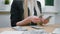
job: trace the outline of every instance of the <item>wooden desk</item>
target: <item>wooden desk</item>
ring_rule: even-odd
[[[46,31],[47,32],[51,33],[54,29],[60,27],[60,24],[53,24],[55,25],[52,25],[40,26],[43,27]],[[13,28],[9,27],[5,28],[0,28],[0,32],[7,31],[15,31]],[[33,30],[33,28],[32,28],[29,26],[22,26],[25,27],[29,30]],[[34,29],[34,30],[35,30],[36,29]]]

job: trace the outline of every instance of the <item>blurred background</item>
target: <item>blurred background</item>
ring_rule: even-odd
[[[60,1],[60,0],[37,0],[41,2],[42,10],[42,11],[44,15],[43,17],[46,18],[49,16],[53,16],[52,17],[48,24],[53,24],[60,23],[60,3],[59,5]],[[10,2],[6,2],[6,0],[0,0],[0,27],[11,27],[10,22],[10,13],[11,5],[13,1],[14,0],[7,0]]]

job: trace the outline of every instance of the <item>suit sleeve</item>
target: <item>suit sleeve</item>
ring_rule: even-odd
[[[23,6],[22,2],[18,1],[13,1],[12,5],[11,6],[11,12],[10,10],[11,15],[10,20],[11,18],[11,25],[12,27],[15,26],[17,25],[15,24],[23,19],[23,12],[24,14],[23,10]]]

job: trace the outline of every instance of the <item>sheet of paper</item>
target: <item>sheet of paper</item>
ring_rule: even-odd
[[[59,33],[60,34],[60,28],[57,28],[52,32],[58,34]]]
[[[27,31],[27,28],[19,26],[15,26],[17,27],[11,27],[17,31]]]
[[[25,31],[5,31],[1,33],[0,34],[21,34]]]
[[[37,26],[31,26],[32,28],[39,29],[45,29],[43,27]]]
[[[32,30],[30,31],[26,31],[22,34],[50,34],[46,32],[45,31],[37,30],[36,30]]]
[[[50,34],[44,31],[36,30],[32,30],[30,31],[5,31],[1,33],[0,34]]]

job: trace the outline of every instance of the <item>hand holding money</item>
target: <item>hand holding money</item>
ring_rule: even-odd
[[[50,20],[52,16],[50,16],[45,19],[43,19],[40,17],[42,20],[38,23],[37,24],[37,25],[42,26],[45,24],[47,24]]]

